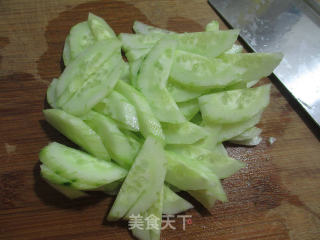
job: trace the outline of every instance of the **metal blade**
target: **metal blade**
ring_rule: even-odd
[[[241,29],[240,36],[255,52],[283,52],[284,58],[279,66],[275,69],[274,74],[299,102],[320,127],[320,28],[319,1],[310,0],[226,0],[209,0],[209,2],[222,16],[232,27]]]

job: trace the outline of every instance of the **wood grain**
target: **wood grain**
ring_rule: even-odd
[[[59,76],[61,69],[61,54],[64,40],[70,27],[80,21],[85,20],[89,11],[98,14],[107,20],[117,33],[130,32],[132,23],[135,19],[180,32],[189,31],[201,31],[210,20],[217,19],[221,22],[222,28],[227,28],[204,0],[118,1],[67,1],[49,0],[45,1],[33,0],[1,0],[0,5],[0,183],[0,239],[6,240],[49,239],[132,239],[125,223],[104,223],[103,219],[114,199],[96,193],[91,198],[72,201],[65,198],[47,185],[39,176],[38,151],[50,141],[57,141],[70,145],[68,141],[45,122],[41,110],[46,106],[45,99],[46,88],[53,77]],[[182,222],[178,220],[175,224],[176,230],[164,230],[161,239],[314,239],[320,238],[320,154],[319,141],[305,123],[275,86],[273,85],[271,103],[264,114],[262,121],[259,125],[263,128],[263,142],[257,147],[250,148],[228,145],[228,151],[232,156],[247,163],[247,167],[223,182],[229,198],[229,203],[218,203],[209,213],[197,204],[195,210],[187,211],[192,217],[192,224],[187,225],[186,231],[182,231]],[[267,141],[270,136],[276,137],[277,141],[271,146]],[[269,78],[262,81],[269,82]]]

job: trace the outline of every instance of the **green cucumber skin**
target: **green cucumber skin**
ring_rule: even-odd
[[[143,95],[138,91],[134,88],[128,84],[122,81],[119,81],[116,86],[115,89],[116,90],[125,97],[131,102],[133,106],[135,106],[137,112],[140,129],[141,132],[146,139],[149,136],[153,136],[163,141],[164,141],[164,136],[162,128],[160,123],[156,118],[153,113],[147,101]]]
[[[47,90],[47,100],[49,104],[52,108],[56,108],[57,107],[56,104],[56,94],[55,96],[56,86],[58,82],[58,79],[54,78],[50,84]]]
[[[62,110],[56,109],[48,109],[43,111],[47,122],[48,122],[55,128],[69,139],[81,147],[89,153],[98,158],[103,160],[110,161],[110,156],[101,139],[88,125],[84,123],[82,119],[71,115],[67,113]]]
[[[105,98],[96,105],[96,106],[92,109],[100,113],[108,116],[108,115],[113,119],[115,120],[125,129],[137,132],[139,131],[139,125],[137,113],[134,106],[121,94],[118,92],[114,90]]]
[[[96,188],[100,187],[113,182],[123,179],[126,175],[127,171],[110,162],[102,161],[87,154],[78,150],[73,149],[58,143],[54,142],[48,145],[41,150],[39,155],[40,161],[53,171],[58,175],[64,178],[69,179],[74,182],[81,184],[89,185],[91,190],[93,185]]]
[[[159,120],[160,122],[181,123],[186,121],[186,120],[173,99],[166,88],[166,85],[173,60],[174,52],[176,47],[176,43],[175,41],[163,39],[158,42],[151,51],[144,61],[140,69],[137,81],[137,87],[143,94],[150,103],[150,105],[155,115]]]
[[[269,103],[270,95],[270,91],[271,85],[269,84],[255,88],[234,90],[205,95],[199,98],[199,104],[203,119],[208,123],[225,124],[231,124],[248,120],[266,108]],[[213,109],[212,106],[216,106]]]
[[[174,32],[163,29],[149,25],[146,24],[139,21],[134,21],[133,28],[134,32],[137,34],[144,34],[157,33],[161,33],[165,34],[174,33]]]
[[[159,192],[161,191],[166,171],[166,159],[161,141],[153,137],[148,137],[145,141],[130,170],[109,213],[107,219],[110,221],[114,221],[137,212],[143,212],[148,209],[157,198]],[[142,201],[138,202],[139,197]]]
[[[127,169],[129,169],[133,162],[138,152],[140,147],[140,143],[134,144],[131,143],[128,138],[118,127],[115,121],[111,119],[111,118],[93,111],[91,111],[83,117],[84,122],[94,130],[101,138],[104,145],[110,154],[111,158],[115,161],[121,166]]]
[[[70,36],[69,34],[66,38],[63,51],[63,58],[64,66],[66,67],[72,60],[71,54],[70,43]]]

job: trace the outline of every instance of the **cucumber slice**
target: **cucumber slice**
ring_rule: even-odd
[[[219,22],[215,20],[214,20],[210,22],[206,25],[205,30],[207,32],[215,31],[219,31]]]
[[[138,117],[139,124],[140,130],[143,136],[146,138],[151,135],[152,136],[156,137],[162,140],[164,140],[164,135],[162,129],[162,128],[159,122],[155,117],[148,103],[142,94],[131,86],[122,81],[119,81],[116,86],[115,89],[121,94],[129,100],[136,109]]]
[[[86,197],[90,196],[88,194],[82,191],[70,188],[71,187],[59,185],[48,182],[47,182],[50,186],[65,196],[70,199],[76,199]]]
[[[185,122],[186,120],[173,99],[165,87],[166,85],[172,63],[175,49],[176,45],[175,41],[165,39],[158,42],[152,50],[143,63],[140,70],[140,73],[137,80],[137,87],[144,95],[149,102],[152,109],[155,115],[159,120],[160,122],[179,123]]]
[[[215,123],[220,124],[230,124],[245,121],[251,118],[260,112],[269,104],[270,92],[271,85],[269,84],[255,88],[226,91],[203,96],[199,98],[199,103],[203,119],[207,122]]]
[[[70,42],[70,36],[69,34],[66,38],[63,51],[63,61],[65,66],[67,66],[70,62],[72,59],[71,55]]]
[[[233,45],[230,49],[225,52],[224,53],[222,56],[224,56],[225,53],[226,54],[237,54],[242,52],[243,51],[243,47],[241,45],[237,44],[233,44]]]
[[[127,169],[129,169],[133,162],[140,148],[140,145],[137,141],[136,144],[132,144],[132,138],[130,142],[128,138],[124,133],[122,133],[119,129],[115,121],[108,117],[93,111],[91,111],[86,115],[85,115],[83,119],[85,123],[93,129],[101,138],[106,148],[110,154],[112,159],[118,163],[121,166]]]
[[[239,77],[246,69],[228,64],[224,62],[219,58],[211,59],[198,55],[183,51],[179,51],[177,50],[175,54],[175,58],[170,74],[170,79],[180,85],[193,90],[200,91],[206,91],[210,89],[223,88],[230,85],[234,84],[240,81]]]
[[[86,81],[95,73],[100,69],[103,64],[116,52],[120,52],[120,44],[118,40],[112,39],[111,40],[101,41],[89,47],[84,51],[73,61],[66,67],[60,77],[56,87],[57,106],[62,107],[73,95],[77,90],[81,88]]]
[[[123,67],[123,73],[122,71],[121,76],[120,78],[124,81],[128,83],[130,82],[130,67],[128,63],[129,62],[122,61]]]
[[[229,157],[227,155],[219,153],[217,150],[212,150],[210,151],[204,148],[199,147],[190,145],[171,145],[166,147],[167,149],[186,158],[189,158],[200,163],[201,163],[211,170],[212,174],[213,173],[221,179],[226,178],[232,175],[238,171],[246,165],[239,161]]]
[[[228,153],[226,149],[222,143],[218,143],[214,148],[213,152],[214,151],[215,151],[225,156],[228,156]]]
[[[166,155],[168,163],[166,178],[166,182],[180,189],[185,191],[189,190],[210,189],[215,183],[217,178],[211,176],[214,174],[207,174],[208,171],[201,171],[202,167],[200,163],[196,162],[189,158],[186,158],[185,157],[170,151],[166,151]]]
[[[239,141],[233,140],[229,141],[235,144],[243,145],[248,146],[255,146],[259,144],[262,140],[263,139],[259,136],[256,136],[252,138],[251,139]]]
[[[62,107],[65,111],[77,116],[82,116],[88,112],[99,102],[111,92],[119,79],[121,75],[123,65],[121,63],[122,60],[120,55],[111,59],[110,62],[105,63],[100,69],[91,76],[89,80],[85,82],[81,88],[76,92],[66,104]]]
[[[124,51],[127,51],[133,49],[141,49],[152,48],[160,39],[165,38],[175,40],[179,43],[178,44],[177,49],[186,51],[204,56],[213,58],[218,56],[224,52],[232,47],[232,45],[236,40],[239,34],[239,30],[230,30],[226,31],[200,32],[191,33],[173,34],[169,34],[165,35],[162,33],[138,34],[120,34],[119,37],[123,44]]]
[[[149,209],[141,214],[143,218],[143,229],[137,229],[139,228],[132,229],[132,232],[135,237],[141,240],[160,240],[160,235],[162,218],[164,195],[164,191],[163,188],[157,199],[152,205]],[[152,221],[152,218],[155,219],[157,224],[151,228],[148,225],[148,221]],[[149,227],[150,229],[147,228]]]
[[[197,98],[192,100],[184,102],[177,103],[178,106],[180,110],[183,114],[187,120],[191,120],[199,111],[200,109]]]
[[[261,117],[261,113],[259,113],[250,119],[242,122],[231,124],[220,125],[221,129],[219,133],[219,135],[218,142],[222,142],[233,138],[233,137],[237,136],[246,130],[256,125],[260,121]],[[212,125],[208,125],[208,128],[215,128],[218,126]]]
[[[221,125],[213,125],[207,126],[209,125],[203,125],[202,127],[207,133],[207,137],[194,144],[196,146],[198,146],[206,149],[212,151],[210,150],[214,150],[216,146],[220,139],[219,137],[220,135],[221,127],[222,129]],[[201,118],[201,115],[200,116]],[[202,119],[201,120],[202,122]]]
[[[71,28],[69,36],[70,50],[71,60],[75,59],[78,56],[86,49],[90,46],[94,44],[95,40],[90,29],[87,21],[85,21],[77,24]]]
[[[269,76],[278,65],[281,61],[283,56],[281,53],[240,53],[236,54],[225,54],[220,57],[225,63],[233,65],[235,67],[239,67],[247,70],[239,76],[240,82],[247,82],[254,81],[263,77]]]
[[[178,195],[168,187],[166,186],[164,186],[164,194],[163,205],[163,209],[162,213],[165,214],[170,214],[168,215],[176,214],[187,211],[188,210],[194,207],[193,206],[193,205]]]
[[[41,176],[49,183],[59,186],[69,187],[71,189],[77,191],[79,191],[79,189],[86,189],[84,190],[94,189],[97,187],[96,186],[88,184],[78,181],[74,181],[74,179],[71,179],[63,177],[57,174],[53,171],[47,166],[45,164],[41,164],[40,166],[41,172]]]
[[[127,173],[127,171],[110,162],[101,161],[81,151],[70,148],[58,143],[53,142],[41,150],[39,155],[40,161],[53,171],[58,175],[64,178],[70,179],[73,183],[77,182],[81,184],[86,184],[97,188],[102,186],[124,178]],[[85,188],[80,190],[86,190]]]
[[[133,28],[134,32],[137,34],[144,34],[157,33],[161,33],[165,34],[174,33],[174,32],[164,29],[163,29],[149,25],[146,24],[139,21],[134,21]]]
[[[112,91],[109,95],[96,105],[93,109],[98,112],[105,115],[108,115],[115,120],[120,124],[119,126],[125,129],[133,131],[139,131],[139,124],[137,114],[134,106],[122,95],[118,92],[116,91]]]
[[[204,190],[199,190],[193,191],[195,190],[189,191],[188,192],[189,194],[197,200],[205,207],[209,210],[213,207],[217,199],[223,202],[227,202],[228,200],[226,195],[220,182],[214,187],[215,188]]]
[[[105,147],[100,137],[87,125],[79,118],[73,116],[61,110],[55,109],[48,109],[43,111],[47,122],[48,122],[55,128],[69,139],[97,158],[109,161],[110,157],[108,152]]]
[[[91,13],[89,13],[88,16],[88,24],[92,32],[92,33],[96,40],[101,41],[99,40],[104,40],[112,38],[116,38],[116,35],[113,30],[107,23],[104,19]]]
[[[231,140],[234,141],[242,141],[249,140],[260,135],[262,131],[262,129],[256,127],[252,127],[248,129],[237,136],[232,138]]]
[[[58,80],[59,79],[54,78],[50,84],[47,90],[47,100],[49,104],[52,108],[56,108],[56,94],[55,96],[56,87]]]
[[[206,137],[207,136],[207,132],[201,127],[197,125],[190,122],[187,122],[179,124],[174,124],[164,123],[162,124],[164,135],[165,133],[165,140],[167,144],[192,144]]]
[[[167,88],[169,92],[173,98],[177,103],[181,102],[185,102],[196,99],[204,93],[206,92],[205,90],[199,91],[193,89],[189,89],[182,86],[180,86],[173,81],[169,78],[167,86]]]
[[[136,84],[139,71],[140,71],[141,66],[143,62],[143,58],[140,58],[134,61],[129,63],[130,69],[130,76],[131,80],[130,82],[133,87],[137,87],[137,84]]]
[[[115,221],[127,215],[129,216],[134,213],[140,213],[146,211],[156,200],[162,189],[164,179],[166,171],[166,162],[167,162],[163,148],[162,143],[155,138],[151,137],[148,137],[135,160],[120,190],[107,218],[110,221]],[[143,204],[137,202],[138,199],[144,200]]]
[[[131,62],[136,61],[136,60],[145,58],[148,54],[152,48],[153,47],[148,47],[150,48],[135,48],[128,50],[125,51],[125,54],[129,62]]]

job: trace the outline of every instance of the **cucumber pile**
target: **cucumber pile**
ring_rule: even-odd
[[[133,24],[134,34],[122,33],[117,36],[109,25],[101,18],[89,13],[88,20],[77,24],[71,28],[63,49],[64,70],[60,77],[52,81],[47,92],[47,99],[52,109],[44,110],[45,118],[51,125],[81,148],[81,150],[73,149],[53,141],[40,151],[41,175],[48,183],[69,198],[88,197],[88,191],[100,191],[117,196],[107,217],[109,221],[128,219],[136,214],[145,217],[152,215],[158,217],[157,228],[151,229],[133,229],[133,235],[140,239],[160,239],[161,218],[162,214],[177,214],[193,207],[190,203],[174,192],[185,191],[207,208],[211,209],[217,200],[227,201],[227,197],[221,184],[221,179],[227,178],[246,165],[229,156],[222,143],[226,141],[244,145],[257,145],[261,140],[261,129],[254,126],[259,122],[263,111],[269,103],[270,85],[251,88],[263,77],[268,76],[281,61],[282,55],[278,53],[242,53],[242,46],[235,44],[239,30],[220,31],[218,23],[214,21],[208,24],[205,32],[185,33],[177,33],[150,26],[137,21]],[[125,54],[127,61],[122,57],[121,50]]]

